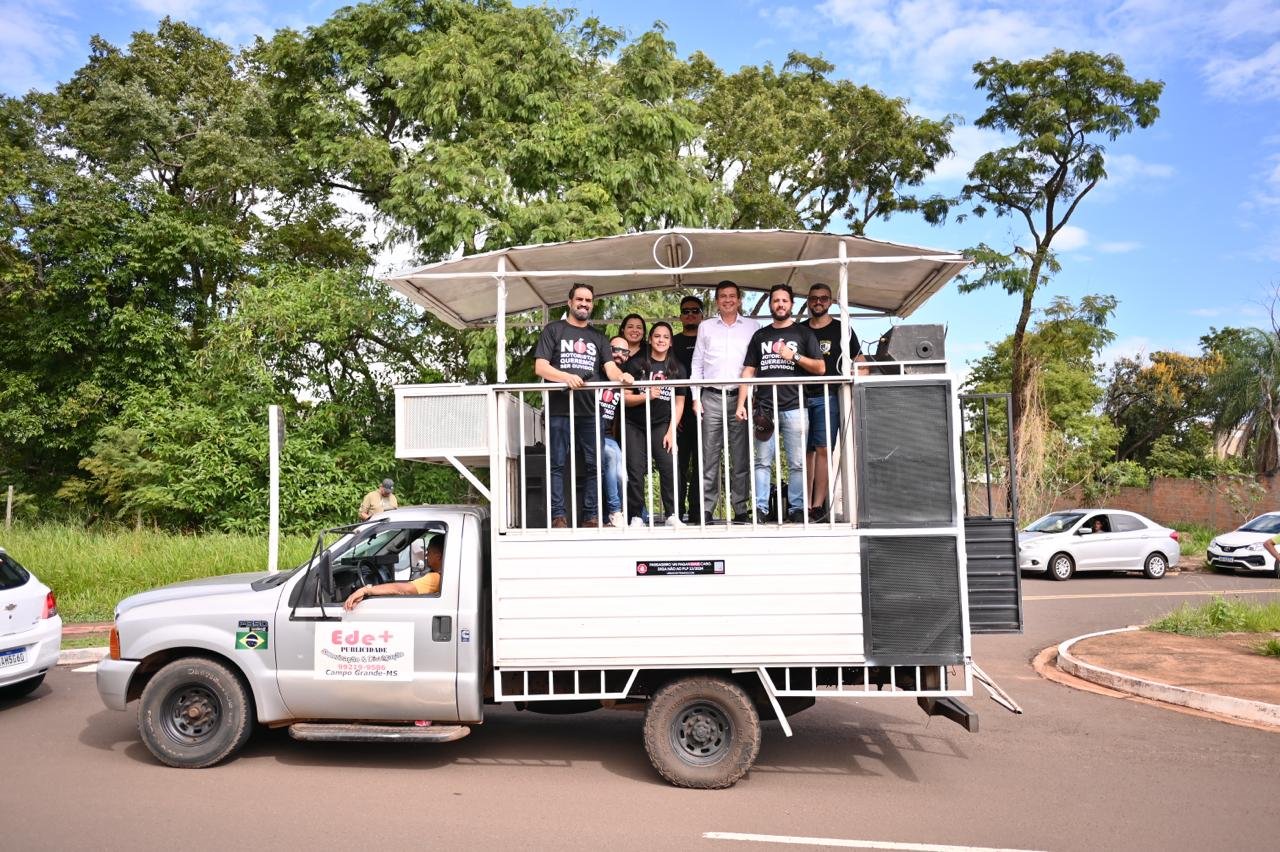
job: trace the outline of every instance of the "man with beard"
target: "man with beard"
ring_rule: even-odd
[[[829,509],[827,502],[829,485],[828,468],[829,447],[833,447],[840,423],[840,405],[837,385],[808,385],[803,388],[807,412],[809,430],[806,461],[811,520],[820,521],[826,519]],[[810,288],[807,300],[810,317],[805,323],[817,338],[827,377],[841,377],[840,359],[846,351],[859,362],[863,360],[858,339],[851,327],[848,333],[848,347],[844,348],[842,322],[833,319],[829,313],[832,302],[832,290],[826,283],[815,283]]]
[[[568,391],[549,392],[550,472],[551,523],[552,528],[566,528],[570,525],[566,511],[564,489],[564,472],[572,451],[571,436],[583,455],[584,473],[589,486],[583,489],[581,527],[599,526],[596,481],[596,392],[582,389],[587,381],[601,381],[603,376],[629,386],[634,379],[624,373],[611,358],[604,336],[589,326],[595,291],[589,284],[575,283],[570,288],[566,318],[548,324],[543,330],[535,350],[535,373],[545,381],[567,385]],[[575,504],[574,519],[578,517]]]
[[[755,459],[754,463],[757,522],[782,522],[782,506],[775,517],[769,518],[770,476],[774,460],[776,433],[781,431],[788,472],[786,521],[801,523],[804,519],[804,478],[803,473],[805,414],[800,405],[800,389],[797,384],[757,385],[753,406],[756,425]],[[772,287],[769,294],[772,323],[759,329],[753,336],[748,346],[741,374],[742,378],[793,378],[805,373],[819,376],[825,370],[817,339],[808,327],[797,323],[791,316],[794,293],[787,284]],[[748,420],[747,402],[750,385],[742,384],[739,389],[736,417],[744,423]]]

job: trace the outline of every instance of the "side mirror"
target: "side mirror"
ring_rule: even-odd
[[[1093,532],[1092,528],[1086,526],[1081,528],[1077,530],[1076,535],[1091,535]]]

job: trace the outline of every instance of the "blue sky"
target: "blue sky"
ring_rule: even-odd
[[[1160,121],[1109,146],[1109,180],[1086,199],[1055,245],[1064,268],[1036,301],[1041,308],[1055,295],[1114,294],[1120,302],[1112,327],[1119,337],[1106,356],[1170,349],[1195,352],[1198,337],[1214,325],[1270,325],[1268,309],[1280,272],[1280,0],[1233,0],[1212,4],[1197,0],[909,0],[830,0],[784,4],[760,0],[652,0],[648,3],[581,0],[571,6],[636,34],[661,19],[682,56],[701,49],[724,68],[781,61],[793,49],[820,54],[837,65],[837,74],[910,100],[913,111],[934,116],[957,112],[965,120],[952,139],[957,155],[944,163],[929,189],[955,191],[975,156],[999,144],[998,138],[971,125],[984,107],[969,70],[974,61],[996,55],[1010,60],[1037,56],[1055,48],[1119,52],[1132,75],[1165,80]],[[122,45],[134,30],[149,29],[165,14],[192,22],[235,45],[283,26],[302,27],[321,22],[342,3],[187,0],[0,0],[0,89],[12,95],[64,81],[84,60],[92,33]],[[959,295],[952,286],[913,316],[912,321],[947,323],[949,356],[956,361],[975,357],[1013,328],[1017,300],[998,291]],[[991,218],[931,227],[916,219],[904,217],[871,226],[869,236],[953,249],[984,241],[1003,248],[1027,238],[1016,220]],[[859,335],[874,338],[888,326],[885,320],[859,322]]]

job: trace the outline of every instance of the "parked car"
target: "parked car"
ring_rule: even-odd
[[[1108,509],[1072,509],[1047,514],[1027,527],[1019,534],[1019,566],[1022,571],[1044,572],[1054,580],[1068,580],[1078,571],[1100,571],[1141,570],[1149,579],[1158,579],[1164,576],[1168,568],[1177,564],[1180,556],[1179,532],[1164,527],[1137,513]]]
[[[1206,558],[1211,568],[1218,570],[1247,570],[1253,572],[1267,572],[1273,577],[1280,579],[1280,566],[1264,547],[1264,542],[1280,534],[1280,512],[1269,512],[1252,519],[1234,531],[1218,536],[1211,541],[1207,549]]]
[[[29,694],[43,682],[46,672],[56,664],[61,645],[62,621],[58,613],[54,593],[1,548],[0,550],[0,699],[11,699]]]

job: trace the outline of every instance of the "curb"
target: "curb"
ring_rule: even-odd
[[[56,664],[60,666],[79,665],[95,663],[106,657],[109,651],[106,646],[61,650]]]
[[[1084,662],[1071,654],[1069,649],[1076,643],[1089,638],[1143,629],[1139,627],[1127,627],[1083,635],[1061,642],[1057,648],[1057,666],[1064,671],[1083,680],[1119,691],[1170,704],[1177,705],[1259,724],[1280,727],[1280,705],[1203,692],[1148,680]]]

